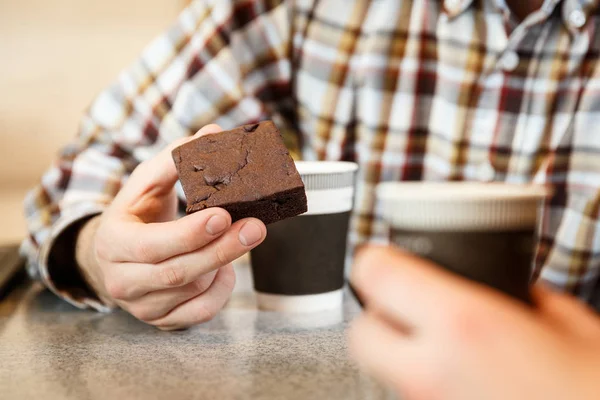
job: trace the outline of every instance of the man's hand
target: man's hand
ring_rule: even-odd
[[[390,248],[370,247],[360,253],[353,269],[353,281],[366,304],[366,311],[354,324],[349,337],[351,351],[363,367],[393,387],[408,400],[497,400],[567,399],[590,400],[600,398],[600,318],[574,299],[539,288],[534,289],[535,308],[531,308],[500,293],[456,276],[426,261]]]
[[[77,261],[85,278],[106,304],[119,306],[141,320],[165,330],[180,329],[210,320],[222,308],[229,298],[235,283],[235,275],[230,263],[261,243],[266,235],[266,226],[258,219],[245,219],[232,224],[230,215],[223,209],[211,208],[177,219],[177,199],[174,187],[177,180],[177,172],[170,152],[175,148],[193,138],[185,138],[170,145],[154,158],[138,166],[106,212],[88,222],[82,230],[77,241]],[[217,125],[208,125],[198,132],[195,137],[222,131]]]

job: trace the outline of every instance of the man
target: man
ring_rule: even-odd
[[[211,209],[176,220],[175,172],[169,151],[195,132],[210,134],[223,129],[271,117],[282,129],[287,146],[306,159],[356,160],[361,168],[350,242],[385,242],[386,232],[373,191],[377,182],[393,180],[464,180],[548,183],[555,193],[544,208],[535,269],[545,283],[591,301],[596,291],[600,264],[598,220],[600,178],[597,154],[600,148],[594,129],[600,119],[598,9],[598,0],[439,0],[289,0],[197,0],[188,7],[173,28],[148,47],[140,59],[92,104],[77,137],[26,200],[31,237],[23,244],[31,269],[56,293],[75,305],[103,310],[117,305],[144,321],[166,330],[185,327],[210,319],[224,304],[235,282],[230,262],[262,241],[266,231],[261,223],[253,218],[232,224],[224,211]],[[508,301],[445,275],[436,275],[437,285],[419,287],[423,296],[451,292],[473,301],[444,303],[442,313],[463,315],[462,306],[479,303],[474,316],[498,309],[512,317],[505,320],[518,325],[530,315]],[[354,279],[376,311],[369,311],[361,329],[373,329],[395,313],[370,293],[369,273]],[[421,261],[388,254],[382,265],[420,265]],[[402,343],[406,331],[379,331]],[[367,252],[361,264],[376,264],[381,260]],[[514,344],[525,347],[532,336],[514,338]],[[372,268],[392,280],[392,268]],[[555,342],[542,342],[540,349],[545,349]],[[580,308],[566,300],[568,310]],[[551,333],[556,324],[546,324]]]

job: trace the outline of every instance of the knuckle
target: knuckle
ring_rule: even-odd
[[[209,286],[205,279],[199,279],[195,281],[194,282],[194,291],[197,292],[201,293],[205,291],[208,287]]]
[[[210,321],[215,318],[219,311],[217,308],[209,306],[203,303],[201,303],[198,308],[197,313],[193,318],[193,321],[198,324]]]
[[[216,273],[216,271],[212,271],[202,276],[194,281],[192,291],[195,293],[202,293],[206,291],[210,286],[214,280]]]
[[[117,279],[113,277],[106,277],[105,280],[105,288],[107,292],[113,299],[122,300],[126,300],[128,297],[128,291],[126,287],[121,280]]]
[[[145,262],[150,263],[159,261],[156,256],[156,251],[152,246],[145,242],[139,241],[135,245],[132,250],[134,258],[140,262]]]
[[[186,275],[183,268],[176,266],[170,265],[164,267],[159,270],[159,284],[164,286],[171,287],[177,287],[181,286],[186,283]]]
[[[215,247],[214,254],[218,266],[223,266],[229,263],[230,263],[229,257],[227,257],[227,254],[222,244],[218,243],[217,243]]]
[[[147,306],[139,305],[134,305],[129,307],[129,313],[133,315],[136,318],[142,321],[147,323],[155,319],[155,311]]]

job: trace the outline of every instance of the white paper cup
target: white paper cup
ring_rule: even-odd
[[[269,225],[267,237],[263,243],[251,252],[254,283],[257,294],[257,304],[260,309],[289,312],[314,312],[338,308],[343,304],[344,268],[349,220],[353,206],[355,177],[359,165],[348,162],[297,162],[296,165],[305,185],[308,203],[308,213]]]
[[[388,222],[391,228],[391,242],[408,251],[429,259],[462,276],[493,287],[522,300],[530,303],[529,288],[535,244],[535,235],[541,202],[550,194],[546,187],[535,185],[517,185],[497,183],[451,182],[442,183],[408,182],[404,183],[383,183],[378,186],[377,193],[384,219]]]

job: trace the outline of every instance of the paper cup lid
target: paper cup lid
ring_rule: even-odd
[[[322,161],[296,161],[296,167],[303,181],[307,191],[338,189],[354,186],[355,175],[358,168],[358,164],[352,162]]]
[[[377,195],[381,205],[384,219],[394,227],[403,229],[437,230],[444,231],[525,229],[536,227],[539,203],[552,192],[546,187],[532,184],[522,185],[498,183],[458,182],[433,183],[424,182],[392,182],[380,184],[377,189]]]
[[[495,182],[491,183],[471,182],[386,182],[378,185],[377,192],[380,197],[400,201],[440,201],[445,200],[451,202],[461,201],[478,202],[484,202],[500,199],[510,201],[530,200],[543,199],[549,195],[549,189],[545,186],[533,184],[511,184]]]
[[[350,173],[358,171],[358,164],[353,162],[339,161],[297,161],[295,162],[298,172],[302,175],[329,174],[344,173]]]

